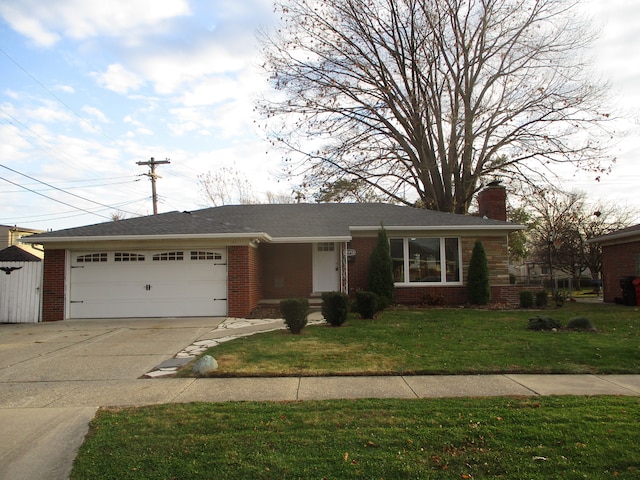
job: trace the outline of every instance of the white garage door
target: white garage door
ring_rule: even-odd
[[[69,318],[94,318],[224,316],[227,310],[227,277],[226,254],[225,250],[173,250],[169,251],[95,251],[72,252],[71,257]]]

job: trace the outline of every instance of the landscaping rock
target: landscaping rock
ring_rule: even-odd
[[[193,368],[194,373],[203,375],[213,371],[217,370],[218,366],[217,361],[213,357],[209,355],[205,355],[197,361]]]

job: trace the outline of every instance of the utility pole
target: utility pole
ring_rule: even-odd
[[[156,179],[161,177],[155,173],[155,166],[163,164],[169,164],[170,160],[168,159],[157,161],[152,157],[149,161],[143,162],[139,161],[136,165],[143,166],[150,166],[150,173],[142,174],[147,176],[151,179],[152,191],[153,213],[155,215],[159,214],[158,213],[157,204],[158,201],[156,189]]]

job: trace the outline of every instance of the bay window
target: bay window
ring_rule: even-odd
[[[407,237],[403,238],[390,238],[390,250],[392,259],[395,283],[406,284],[426,283],[430,284],[437,283],[461,283],[460,243],[458,238],[416,237]]]

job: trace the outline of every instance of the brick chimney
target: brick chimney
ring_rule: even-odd
[[[486,188],[479,192],[477,200],[478,201],[479,213],[480,216],[495,220],[506,221],[506,188],[497,181],[488,184]]]

